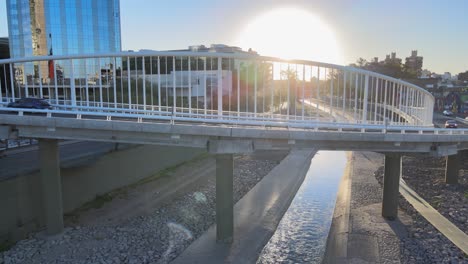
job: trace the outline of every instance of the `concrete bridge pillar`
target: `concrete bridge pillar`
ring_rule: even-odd
[[[46,228],[46,233],[49,235],[54,235],[62,232],[64,227],[63,219],[62,189],[59,162],[59,153],[58,140],[44,139],[39,139],[39,151],[40,169],[43,203]]]
[[[382,216],[387,219],[393,220],[397,217],[398,207],[399,181],[400,181],[401,169],[402,164],[401,161],[401,155],[398,153],[385,153],[384,176],[383,193],[382,212]]]
[[[446,157],[446,165],[445,178],[445,182],[448,184],[458,184],[458,175],[460,167],[460,158],[459,153],[458,153],[454,155],[450,155]]]
[[[233,154],[216,154],[216,225],[217,242],[231,243],[233,236],[233,222],[234,224],[233,213],[234,206],[233,197]]]

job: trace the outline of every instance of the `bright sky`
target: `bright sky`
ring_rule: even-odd
[[[307,53],[317,55],[317,49],[326,49],[322,53],[340,53],[341,63],[349,64],[362,57],[368,60],[376,56],[381,60],[394,50],[401,59],[409,56],[412,50],[417,49],[419,55],[424,57],[424,68],[440,73],[448,71],[454,74],[468,70],[468,34],[466,34],[468,26],[468,1],[462,0],[441,1],[431,0],[388,0],[384,1],[366,0],[230,0],[175,0],[169,1],[121,0],[122,45],[124,50],[154,49],[159,50],[186,48],[190,45],[220,43],[231,45],[264,45],[261,47],[252,47],[262,55],[269,56],[272,48],[283,49],[279,54],[288,54],[283,50],[297,49],[305,54],[297,59],[308,59]],[[279,17],[275,19],[267,18],[252,26],[253,21],[257,21],[265,14],[282,8],[299,10],[309,15]],[[0,0],[0,36],[8,36],[4,0]],[[275,43],[266,47],[261,41],[265,39]],[[332,40],[336,41],[336,48],[327,48]],[[257,28],[252,32],[245,32],[249,24],[251,28]],[[292,38],[290,31],[301,36]],[[318,29],[327,29],[326,35]],[[266,31],[255,33],[263,27]],[[259,36],[262,32],[270,36]],[[314,46],[315,41],[323,43]],[[295,47],[301,43],[300,49]]]

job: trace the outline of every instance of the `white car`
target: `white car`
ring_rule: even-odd
[[[448,116],[450,116],[454,114],[452,112],[448,110],[444,110],[443,113],[443,115]]]

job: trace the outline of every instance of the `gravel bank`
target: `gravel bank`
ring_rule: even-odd
[[[445,158],[434,158],[423,155],[403,156],[403,178],[406,183],[443,215],[463,231],[467,233],[468,199],[465,195],[468,191],[468,174],[463,172],[459,179],[461,184],[457,186],[453,186],[445,184]],[[400,195],[399,200],[399,207],[413,219],[412,224],[406,226],[408,236],[401,238],[400,245],[400,259],[401,263],[468,263],[468,256],[464,255],[462,251],[455,246],[427,221]],[[380,184],[382,184],[383,174],[383,166],[376,171],[375,175]],[[463,165],[466,172],[468,168],[465,160]]]
[[[32,235],[30,239],[21,241],[11,249],[0,255],[0,263],[141,263],[168,263],[181,253],[189,244],[203,233],[215,220],[215,179],[211,177],[205,184],[200,186],[193,192],[184,193],[175,198],[172,203],[162,206],[149,215],[132,217],[125,222],[113,225],[69,227],[60,235],[54,238],[43,239],[38,235]],[[268,154],[264,155],[244,155],[235,157],[234,166],[234,197],[235,203],[278,164],[277,160],[268,158]]]

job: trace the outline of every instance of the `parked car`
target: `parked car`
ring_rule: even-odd
[[[448,116],[450,116],[454,114],[452,112],[448,110],[444,110],[443,113],[443,115]]]
[[[445,124],[445,128],[457,128],[458,126],[457,122],[454,120],[447,120]]]
[[[15,108],[20,108],[39,109],[52,109],[52,107],[47,100],[40,98],[22,98],[8,104],[8,107]]]

